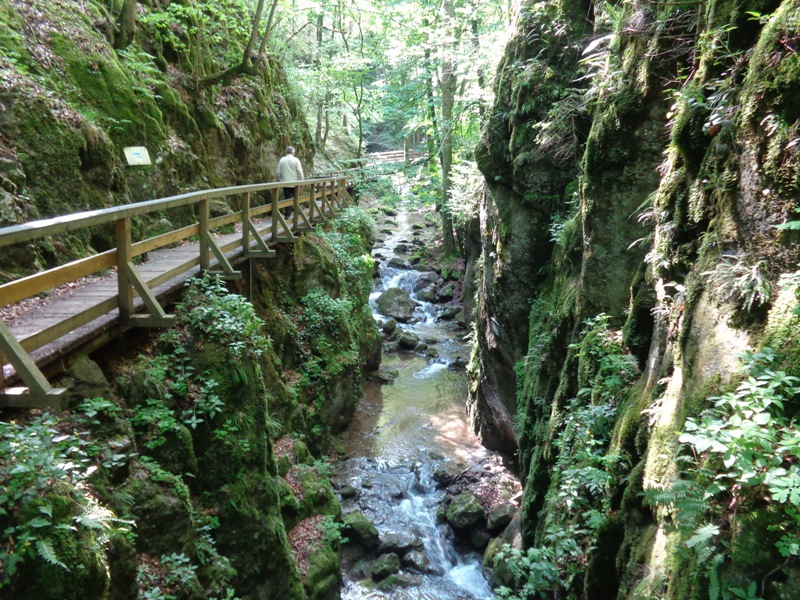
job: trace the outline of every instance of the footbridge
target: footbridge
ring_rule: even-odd
[[[27,407],[59,406],[65,389],[51,387],[48,378],[64,370],[70,354],[93,351],[134,327],[169,327],[175,318],[166,312],[161,304],[201,271],[216,272],[226,279],[242,278],[240,266],[250,259],[275,257],[275,245],[297,241],[297,235],[336,215],[353,201],[341,176],[297,182],[293,199],[281,200],[284,184],[274,182],[206,190],[0,228],[0,251],[68,232],[113,224],[116,247],[0,286],[0,406]],[[195,223],[134,241],[132,221],[149,214],[162,218],[176,209],[195,216]],[[223,216],[211,217],[210,202],[224,200],[234,211]],[[283,211],[291,210],[291,217],[283,217]]]

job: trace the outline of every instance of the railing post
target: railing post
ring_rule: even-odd
[[[279,220],[278,216],[279,212],[278,203],[279,188],[274,188],[271,190],[272,196],[271,225],[272,231],[272,239],[277,241],[278,237],[278,224]]]
[[[242,251],[244,255],[247,255],[250,247],[250,230],[249,226],[250,220],[250,192],[245,192],[242,197],[241,208],[242,240]]]
[[[298,213],[300,209],[299,201],[299,197],[301,186],[295,186],[294,192],[293,205],[292,226],[292,230],[295,234],[298,229],[299,217]]]
[[[199,238],[199,252],[200,266],[202,271],[208,271],[210,266],[210,250],[208,242],[209,228],[209,206],[207,197],[198,202],[200,231]]]
[[[127,266],[132,259],[131,252],[131,224],[129,218],[122,218],[115,221],[116,255],[118,290],[119,319],[122,326],[127,326],[134,311],[133,306],[133,287],[129,277]]]

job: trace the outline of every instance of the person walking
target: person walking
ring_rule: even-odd
[[[301,161],[294,155],[295,149],[291,146],[287,146],[286,153],[279,161],[276,172],[276,180],[282,182],[293,182],[302,181],[304,177]],[[284,199],[289,199],[294,198],[296,187],[283,187]]]

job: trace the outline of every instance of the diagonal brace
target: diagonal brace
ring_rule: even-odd
[[[240,271],[235,271],[227,258],[209,232],[201,232],[201,236],[204,242],[211,251],[217,260],[222,270],[223,277],[227,279],[241,279],[242,275]]]
[[[53,388],[44,376],[35,363],[3,322],[0,320],[0,349],[8,358],[27,387],[27,389],[12,388],[0,394],[0,405],[9,406],[28,406],[35,405],[60,407],[60,402],[59,398],[66,390],[62,388]]]
[[[130,315],[128,322],[126,324],[143,326],[166,327],[174,325],[175,319],[175,315],[167,315],[147,284],[136,269],[134,264],[131,261],[119,266],[124,272],[125,278],[139,295],[148,311],[149,315]]]

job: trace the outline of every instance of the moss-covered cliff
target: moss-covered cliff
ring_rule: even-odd
[[[11,0],[0,4],[0,226],[171,195],[197,189],[269,180],[287,142],[295,145],[310,174],[313,164],[313,148],[307,127],[278,60],[271,56],[258,69],[219,81],[208,79],[241,59],[249,31],[250,18],[242,3],[230,2],[219,6],[183,0],[154,1],[92,0],[85,2],[35,2]],[[62,236],[8,253],[0,267],[0,279],[46,267],[113,245],[112,230]],[[122,149],[128,146],[146,146],[153,166],[128,167]],[[138,221],[134,226],[146,232],[158,225]],[[228,207],[219,204],[213,210],[224,213]]]
[[[496,82],[497,100],[476,155],[489,187],[481,214],[482,257],[477,345],[472,367],[472,402],[477,428],[495,448],[516,448],[525,485],[522,528],[529,561],[513,558],[503,581],[523,597],[534,590],[544,597],[599,598],[797,597],[798,539],[796,476],[800,454],[792,418],[796,413],[798,364],[797,270],[798,120],[800,9],[793,1],[603,3],[564,1],[522,3],[516,38],[509,45]]]
[[[0,556],[0,598],[61,599],[73,598],[336,598],[341,581],[338,553],[340,505],[328,479],[326,459],[332,434],[342,429],[362,394],[363,374],[379,362],[380,337],[367,303],[373,265],[369,255],[374,227],[364,212],[350,208],[325,232],[304,234],[296,244],[279,247],[277,258],[253,262],[252,285],[234,295],[218,280],[207,278],[192,283],[177,306],[178,326],[157,336],[141,335],[74,364],[61,383],[70,389],[70,411],[40,417],[23,411],[0,426],[0,524],[6,533]]]

